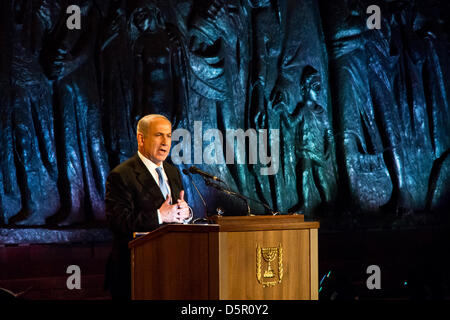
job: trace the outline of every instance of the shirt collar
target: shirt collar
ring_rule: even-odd
[[[160,167],[164,170],[162,162],[159,166],[153,162],[149,159],[147,158],[138,151],[138,155],[139,157],[143,162],[146,167],[150,170],[156,171],[156,168]]]

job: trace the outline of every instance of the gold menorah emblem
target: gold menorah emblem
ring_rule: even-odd
[[[283,275],[283,251],[280,243],[278,247],[271,247],[261,248],[259,244],[257,246],[256,265],[257,263],[257,279],[259,283],[263,285],[263,287],[272,286],[276,285],[277,283],[281,283]],[[278,260],[277,266],[274,270],[272,267],[272,262],[276,259]],[[264,273],[262,274],[263,264],[266,264]]]
[[[266,278],[272,278],[274,277],[274,273],[271,267],[271,263],[275,258],[277,254],[278,250],[278,248],[262,248],[261,251],[262,251],[262,255],[264,259],[268,264],[267,269],[264,273],[263,277]]]

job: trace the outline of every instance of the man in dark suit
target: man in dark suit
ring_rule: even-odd
[[[111,171],[107,178],[105,199],[107,221],[113,233],[113,249],[108,261],[105,281],[113,299],[130,299],[131,287],[130,255],[127,243],[133,238],[133,232],[151,231],[166,223],[183,223],[192,217],[190,209],[184,198],[184,192],[179,169],[165,162],[170,150],[172,126],[169,120],[161,115],[149,115],[144,117],[139,121],[137,129],[138,152],[131,158],[122,163]]]

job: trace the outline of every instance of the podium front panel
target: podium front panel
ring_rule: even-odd
[[[171,300],[194,299],[209,299],[209,265],[208,248],[209,234],[206,232],[199,233],[193,232],[168,232],[142,245],[138,246],[132,248],[131,257],[133,286],[132,287],[132,298],[137,300],[146,299],[167,299]]]
[[[317,256],[317,229],[298,229],[294,230],[258,231],[236,232],[221,232],[217,234],[218,238],[219,265],[218,269],[219,287],[219,298],[227,300],[260,300],[287,299],[304,300],[317,299],[318,295]]]

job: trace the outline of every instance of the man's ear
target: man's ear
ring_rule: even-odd
[[[142,146],[144,141],[144,135],[141,133],[137,133],[137,138],[138,146]]]

